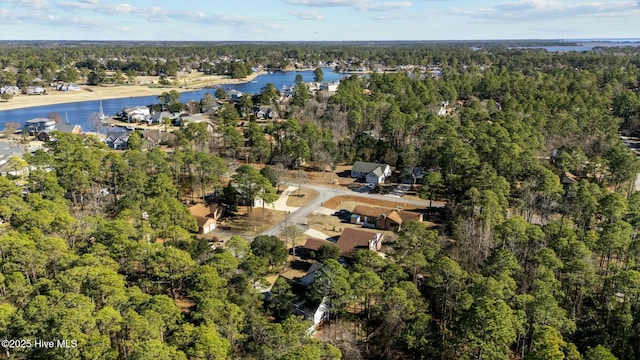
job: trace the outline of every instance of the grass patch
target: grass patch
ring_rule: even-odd
[[[310,189],[306,189],[303,187],[300,191],[296,190],[291,193],[288,198],[286,204],[287,206],[296,207],[301,207],[306,205],[319,196],[318,192]]]

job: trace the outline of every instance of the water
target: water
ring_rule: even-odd
[[[11,110],[0,111],[0,131],[8,121],[24,124],[27,120],[40,117],[46,117],[53,112],[59,113],[63,120],[67,119],[70,124],[80,125],[84,131],[93,131],[95,126],[90,119],[92,113],[98,113],[100,108],[99,100],[33,107]],[[302,75],[304,83],[313,81],[314,71],[290,71],[288,72],[277,72],[260,75],[251,82],[240,84],[220,84],[226,89],[234,89],[245,93],[254,94],[259,93],[266,84],[273,83],[276,89],[281,90],[283,85],[289,86],[294,84],[296,75]],[[116,99],[102,99],[102,106],[105,114],[112,115],[127,107],[144,106],[154,103],[158,103],[157,96],[144,96]],[[191,100],[198,101],[207,93],[214,95],[216,89],[202,89],[200,90],[181,93],[180,101],[185,103]],[[323,69],[324,81],[334,81],[339,80],[347,75]]]
[[[530,46],[514,47],[518,49],[543,49],[549,52],[575,52],[590,51],[597,47],[620,47],[631,46],[636,47],[640,46],[640,41],[637,39],[577,39],[573,40],[566,40],[575,44],[569,45],[536,46]]]

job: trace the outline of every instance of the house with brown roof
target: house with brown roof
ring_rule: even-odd
[[[353,228],[345,228],[336,243],[336,245],[340,248],[342,257],[351,257],[359,250],[367,250],[377,251],[381,249],[382,243],[384,238],[384,234],[370,231]]]
[[[321,246],[326,245],[334,245],[336,244],[332,242],[327,240],[316,238],[308,238],[304,245],[303,246],[301,255],[308,257],[311,257],[312,253],[317,253]]]
[[[354,224],[361,224],[365,227],[375,228],[382,230],[399,230],[403,222],[408,221],[423,221],[423,214],[415,212],[398,210],[376,207],[356,206],[352,212],[351,218],[350,222]]]
[[[198,225],[198,230],[199,234],[205,234],[210,232],[217,228],[217,221],[221,215],[221,209],[217,205],[213,205],[209,206],[199,203],[189,208],[189,211],[196,221]]]

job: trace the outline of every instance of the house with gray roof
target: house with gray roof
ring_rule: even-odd
[[[351,177],[360,179],[364,179],[366,183],[377,184],[384,183],[387,177],[391,176],[392,172],[390,166],[387,164],[376,163],[356,161],[353,166],[351,172]]]
[[[120,131],[118,132],[107,132],[105,142],[108,147],[117,150],[128,150],[128,141],[130,132],[126,131]]]

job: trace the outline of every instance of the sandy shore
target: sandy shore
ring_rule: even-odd
[[[203,76],[185,81],[180,81],[187,86],[150,87],[146,85],[99,86],[87,86],[81,85],[82,90],[78,91],[62,92],[51,90],[45,95],[22,95],[16,96],[5,102],[0,102],[0,111],[48,105],[87,101],[92,101],[132,97],[159,95],[164,92],[174,90],[181,92],[197,90],[207,86],[222,84],[235,84],[249,82],[258,76],[263,74],[263,72],[256,72],[248,77],[241,79],[234,79],[224,76]]]

